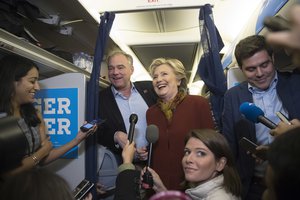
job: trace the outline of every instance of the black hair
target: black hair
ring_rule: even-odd
[[[15,87],[14,85],[15,81],[18,81],[28,73],[32,68],[36,68],[38,71],[38,68],[34,62],[26,58],[16,55],[8,55],[1,58],[0,63],[0,112],[5,112],[9,116],[13,115],[14,112],[12,102],[12,98],[15,94]],[[37,115],[37,112],[32,103],[29,103],[21,105],[20,110],[21,115],[29,126],[36,126],[41,122]]]

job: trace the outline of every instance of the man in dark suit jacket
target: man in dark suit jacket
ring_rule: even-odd
[[[263,174],[264,166],[259,166],[251,156],[247,155],[246,151],[239,145],[239,141],[242,137],[246,137],[259,145],[266,145],[274,139],[269,134],[270,130],[261,124],[254,124],[243,117],[239,110],[240,105],[245,102],[253,102],[264,111],[266,117],[272,119],[273,122],[278,123],[279,119],[275,115],[274,111],[282,111],[291,119],[296,118],[300,119],[300,74],[280,73],[276,72],[275,68],[272,61],[272,51],[265,42],[264,36],[251,36],[240,41],[236,48],[235,53],[237,61],[247,81],[240,84],[228,90],[225,95],[224,102],[224,107],[222,120],[223,126],[223,133],[230,145],[234,155],[244,188],[244,194],[243,199],[261,199],[261,195],[265,188],[263,181]],[[256,177],[258,169],[263,169],[261,172],[262,177]]]
[[[100,106],[99,107],[100,118],[107,120],[98,130],[98,142],[109,149],[115,154],[118,164],[122,164],[121,152],[127,140],[127,136],[126,125],[128,131],[130,114],[134,113],[143,113],[138,116],[138,123],[146,123],[141,126],[146,128],[147,125],[145,120],[146,116],[145,114],[147,109],[156,102],[157,97],[152,85],[151,81],[130,82],[130,78],[133,72],[133,62],[132,57],[124,52],[113,52],[108,58],[108,76],[111,83],[111,86],[100,92],[99,97]],[[147,160],[147,153],[145,148],[137,148],[138,158],[142,160]],[[139,134],[145,134],[145,129],[144,130],[140,130]],[[134,104],[131,102],[133,97],[135,100]],[[139,141],[135,141],[138,146]]]

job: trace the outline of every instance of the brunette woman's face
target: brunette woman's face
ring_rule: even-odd
[[[224,167],[224,165],[222,165],[220,161],[216,161],[216,160],[214,155],[206,145],[200,140],[196,138],[192,137],[188,140],[188,141],[185,146],[184,152],[184,156],[182,160],[182,164],[185,176],[186,181],[197,184],[199,184],[202,182],[208,181],[216,176],[218,172],[222,171]]]
[[[27,74],[18,81],[15,81],[15,93],[16,91],[14,98],[13,98],[16,104],[20,105],[28,103],[33,103],[36,91],[40,90],[40,87],[38,82],[39,74],[38,70],[34,67],[30,70],[29,70]]]

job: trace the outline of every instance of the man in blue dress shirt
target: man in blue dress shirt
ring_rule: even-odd
[[[266,42],[264,36],[254,35],[241,40],[237,45],[235,51],[235,55],[237,62],[245,77],[246,81],[228,90],[225,95],[224,102],[224,107],[222,119],[223,127],[223,133],[230,145],[234,155],[244,188],[244,192],[243,199],[252,200],[261,199],[265,187],[263,178],[265,173],[267,162],[259,163],[255,163],[254,158],[247,154],[245,150],[239,146],[239,141],[242,137],[246,137],[259,145],[268,145],[274,140],[270,133],[270,129],[260,123],[254,124],[243,117],[239,110],[240,105],[244,102],[251,102],[263,110],[265,116],[277,124],[280,120],[276,115],[276,111],[280,111],[291,119],[296,118],[300,119],[300,89],[300,75],[295,73],[281,73],[277,72],[273,64],[273,53],[272,49]]]

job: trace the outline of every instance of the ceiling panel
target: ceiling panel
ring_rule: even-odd
[[[137,58],[138,58],[147,70],[153,59],[161,57],[171,58],[175,58],[180,60],[183,64],[185,67],[187,73],[188,79],[190,76],[193,65],[195,55],[198,45],[197,43],[186,43],[182,44],[163,44],[141,45],[137,45],[131,46],[132,51],[136,54]]]
[[[159,57],[170,57],[179,59],[183,62],[188,73],[192,70],[193,64],[196,63],[194,67],[196,69],[200,55],[198,44],[200,40],[198,14],[199,16],[199,8],[193,8],[177,9],[160,9],[154,10],[123,13],[117,13],[114,22],[107,48],[105,54],[109,53],[111,49],[121,48],[131,54],[135,54],[145,68],[148,67],[153,59]],[[27,0],[40,8],[41,14],[46,17],[52,15],[57,15],[61,17],[60,22],[79,20],[83,21],[69,24],[73,29],[73,34],[69,36],[61,35],[56,31],[61,27],[58,25],[54,26],[40,23],[41,22],[29,22],[28,27],[31,32],[40,40],[43,48],[49,48],[54,47],[58,50],[62,50],[71,53],[82,51],[92,55],[95,47],[98,29],[98,22],[100,15],[92,15],[76,0],[63,1],[59,0]],[[243,27],[243,23],[238,23],[238,19],[247,19],[246,15],[240,15],[246,13],[250,16],[255,6],[244,5],[249,0],[217,0],[213,7],[215,22],[225,43],[230,44],[236,35],[231,36],[226,32],[232,32],[234,27],[238,27],[237,34]],[[89,11],[99,10],[101,6],[96,6],[101,2],[94,0],[84,0],[94,6]],[[133,80],[139,80],[139,78],[135,78],[135,74],[133,74]],[[260,0],[251,0],[256,3],[261,1]],[[101,1],[102,5],[105,2]]]
[[[117,29],[123,31],[149,32],[154,33],[167,32],[171,32],[189,29],[189,28],[193,28],[198,27],[198,22],[197,18],[198,18],[199,9],[180,9],[172,10],[164,9],[166,10],[147,11],[143,11],[127,13],[118,13],[115,20],[114,24],[117,24]],[[159,30],[159,26],[166,28],[163,30]]]
[[[117,29],[123,31],[127,31],[142,32],[158,32],[157,25],[156,27],[155,11],[144,11],[146,12],[126,13],[122,13],[116,14],[116,17],[113,25],[115,29],[116,27],[115,22],[117,22]]]
[[[166,31],[169,32],[179,31],[194,28],[198,28],[199,26],[198,17],[199,9],[180,9],[176,10],[167,10],[161,11],[164,13],[166,28],[167,28]]]

